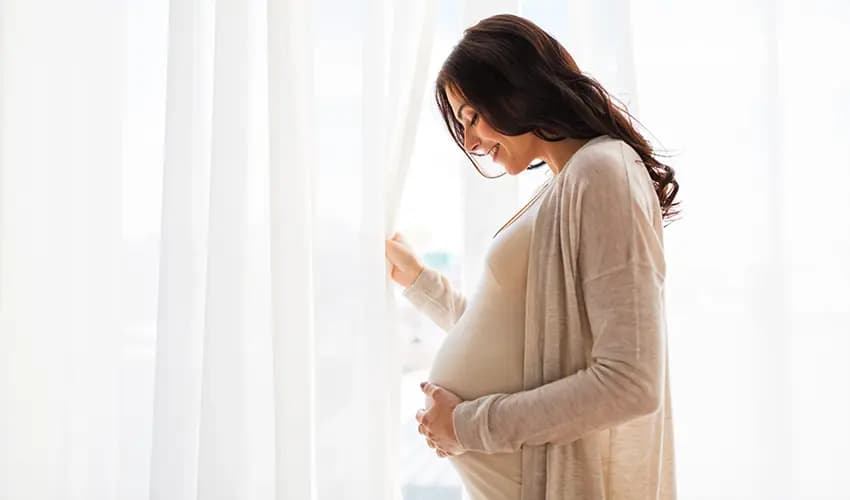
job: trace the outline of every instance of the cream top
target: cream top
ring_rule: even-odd
[[[494,238],[485,256],[484,274],[469,304],[464,302],[454,325],[442,324],[448,333],[434,359],[429,380],[455,393],[465,401],[492,393],[521,391],[523,387],[523,362],[525,303],[530,235],[543,187],[521,211]],[[505,500],[518,500],[520,496],[521,474],[521,454],[517,451],[512,453],[490,454],[471,452],[449,458],[456,469],[472,499]],[[403,294],[415,303],[419,300],[431,305],[426,290],[440,284],[448,290],[451,285],[433,269],[427,268]],[[459,296],[458,292],[451,290],[448,295]]]

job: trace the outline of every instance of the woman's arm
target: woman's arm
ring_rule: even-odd
[[[588,317],[594,342],[591,354],[592,361],[587,368],[534,389],[512,394],[493,394],[459,404],[454,412],[453,420],[459,445],[463,450],[498,453],[518,451],[522,445],[568,444],[588,433],[608,428],[656,411],[662,403],[664,375],[664,333],[662,284],[655,271],[643,265],[615,272],[585,284],[588,301]]]
[[[466,299],[461,292],[454,288],[448,278],[432,268],[424,266],[422,271],[413,283],[404,289],[403,294],[417,309],[425,314],[442,329],[447,332],[458,320],[464,312],[466,305]]]

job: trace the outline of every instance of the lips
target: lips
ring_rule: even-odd
[[[495,144],[489,151],[488,149],[487,155],[491,156],[491,158],[494,162],[496,158],[500,148],[500,144]]]

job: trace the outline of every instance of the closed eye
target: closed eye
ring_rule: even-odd
[[[471,120],[470,121],[469,126],[471,127],[475,125],[478,121],[479,117],[478,113],[474,113]],[[463,122],[458,122],[461,134],[465,131],[466,127],[464,126]]]

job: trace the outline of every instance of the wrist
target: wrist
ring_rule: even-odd
[[[416,283],[422,275],[425,269],[424,265],[422,265],[414,274],[412,281],[408,284],[406,288],[409,288],[416,284]]]
[[[460,402],[452,408],[451,417],[451,424],[453,436],[458,449],[462,451],[465,450],[463,443],[462,444],[459,437],[458,428],[458,424],[459,412],[457,411],[458,407],[465,402]]]

